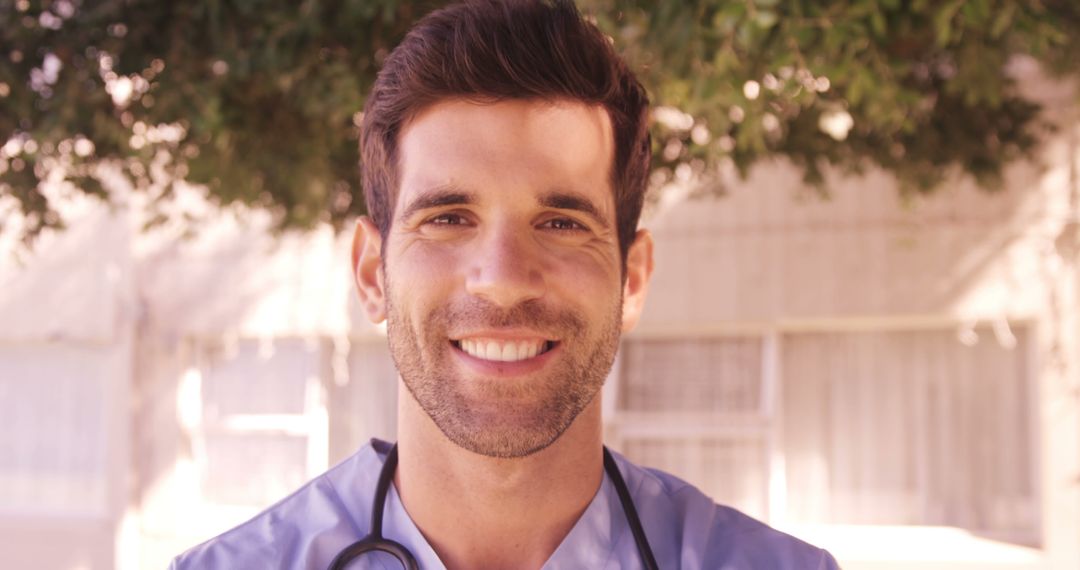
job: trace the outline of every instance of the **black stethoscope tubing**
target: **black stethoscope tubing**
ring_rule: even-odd
[[[386,497],[397,466],[397,444],[390,449],[380,473],[376,489],[372,511],[371,530],[368,535],[339,552],[329,566],[329,570],[344,570],[346,564],[368,552],[379,551],[387,553],[395,557],[406,570],[418,570],[419,566],[411,552],[401,543],[382,537],[382,524]],[[636,508],[614,459],[606,447],[603,448],[604,468],[614,484],[644,566],[648,570],[657,570],[658,566],[642,526]]]

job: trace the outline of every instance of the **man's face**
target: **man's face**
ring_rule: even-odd
[[[452,442],[477,453],[498,457],[520,457],[541,450],[556,440],[595,397],[612,365],[623,323],[621,266],[610,177],[614,146],[609,119],[603,109],[570,102],[509,101],[491,104],[445,101],[423,111],[400,135],[399,189],[393,222],[384,249],[383,281],[390,348],[404,383],[427,414]]]

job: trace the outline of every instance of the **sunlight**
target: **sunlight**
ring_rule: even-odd
[[[846,139],[850,131],[854,125],[854,121],[851,115],[846,110],[840,109],[834,109],[821,114],[818,124],[820,129],[829,136],[838,141],[842,141]]]
[[[177,391],[176,405],[177,409],[177,417],[181,426],[190,431],[197,429],[202,423],[203,416],[202,395],[202,374],[196,367],[190,367],[183,373]]]

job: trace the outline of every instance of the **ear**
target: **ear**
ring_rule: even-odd
[[[382,256],[382,240],[381,235],[371,219],[365,216],[357,220],[352,247],[352,268],[361,304],[372,323],[379,323],[386,319],[386,300]]]
[[[626,262],[626,277],[624,283],[622,315],[622,333],[628,333],[635,327],[642,313],[650,279],[654,268],[653,253],[653,242],[651,234],[648,230],[639,229],[628,251]]]

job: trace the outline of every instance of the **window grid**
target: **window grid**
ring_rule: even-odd
[[[608,407],[608,440],[632,459],[679,474],[718,499],[776,524],[863,524],[952,525],[1023,543],[1032,543],[1038,528],[1037,483],[1030,443],[1033,439],[1029,336],[1023,327],[1015,331],[1015,348],[998,341],[990,329],[975,331],[981,342],[969,348],[960,343],[955,329],[925,327],[869,329],[854,330],[799,330],[688,339],[675,337],[628,337],[624,342],[614,375],[616,404]],[[760,398],[753,407],[737,397],[735,403],[697,400],[747,394],[746,386],[754,386]],[[966,450],[965,483],[941,479],[955,477],[955,457]],[[823,420],[833,436],[821,441],[806,415]],[[725,454],[723,447],[749,444],[756,446],[753,453]],[[732,382],[724,375],[741,368],[755,375]],[[710,390],[699,385],[718,376],[730,382]],[[759,366],[745,367],[750,351],[756,352]],[[689,390],[670,379],[690,375]],[[723,365],[734,353],[736,365]],[[1004,448],[1011,460],[997,458]],[[710,452],[723,459],[701,459]],[[759,481],[747,485],[747,473]],[[853,430],[845,421],[865,427]],[[961,501],[948,499],[966,493]]]
[[[198,342],[197,364],[202,417],[193,434],[193,453],[200,480],[202,498],[211,505],[265,507],[327,468],[328,450],[328,420],[324,382],[329,360],[328,343],[320,340],[278,338],[274,339],[234,339],[227,342]]]

